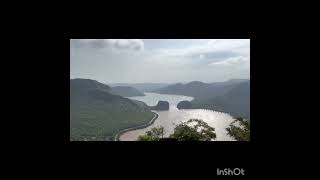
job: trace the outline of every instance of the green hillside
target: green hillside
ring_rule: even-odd
[[[70,140],[102,140],[111,139],[119,130],[146,123],[151,120],[153,114],[145,103],[135,101],[116,95],[110,94],[110,87],[93,80],[85,79],[72,79],[70,82]]]

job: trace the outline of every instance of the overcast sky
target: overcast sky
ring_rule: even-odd
[[[103,83],[140,83],[144,82],[165,83],[172,83],[196,81],[211,82],[225,81],[231,79],[250,79],[250,39],[70,39],[70,78],[87,78],[96,80]]]

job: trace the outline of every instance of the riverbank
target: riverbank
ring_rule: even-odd
[[[140,129],[146,128],[147,127],[153,124],[155,121],[159,116],[159,114],[153,111],[151,112],[155,115],[153,117],[148,123],[134,127],[123,129],[125,130],[122,130],[116,134],[114,140],[116,141],[120,141],[120,136],[125,133],[129,131]]]

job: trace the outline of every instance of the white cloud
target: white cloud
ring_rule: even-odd
[[[245,56],[249,55],[250,51],[250,39],[216,39],[214,40],[208,40],[207,43],[204,43],[200,45],[192,45],[186,48],[176,48],[164,49],[160,49],[155,53],[157,54],[161,54],[162,56],[173,57],[184,57],[189,58],[196,57],[200,57],[200,56],[208,58],[212,57],[219,58],[226,58],[238,56]]]
[[[73,39],[71,40],[70,41],[70,46],[76,48],[93,48],[98,49],[109,48],[114,50],[117,49],[117,50],[122,49],[132,50],[139,51],[144,50],[144,44],[142,40],[140,39]]]
[[[241,39],[229,40],[202,40],[199,42],[196,40],[183,40],[183,46],[181,40],[171,40],[173,45],[175,41],[179,41],[180,46],[165,46],[160,42],[165,40],[149,40],[149,42],[144,42],[139,39],[74,39],[70,41],[71,47],[71,73],[72,77],[84,77],[99,80],[102,82],[176,82],[197,80],[211,82],[226,80],[233,78],[250,78],[250,40]],[[153,48],[150,48],[150,43],[154,43]]]
[[[249,57],[237,56],[239,57],[234,57],[226,59],[227,60],[217,62],[213,62],[208,65],[212,66],[224,66],[239,65],[247,63],[250,63]]]
[[[237,59],[239,65],[242,60],[240,59],[243,58],[248,62],[243,64],[250,64],[250,39],[217,39],[215,40],[210,40],[202,41],[202,44],[194,44],[190,43],[190,45],[182,48],[163,48],[154,50],[153,52],[149,54],[149,61],[159,64],[166,64],[169,66],[183,66],[191,66],[195,68],[211,65],[209,67],[216,64],[217,65],[222,64],[228,65],[237,64],[235,59]]]

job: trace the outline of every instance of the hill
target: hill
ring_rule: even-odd
[[[178,109],[192,109],[192,103],[189,101],[182,101],[178,103],[177,106]]]
[[[110,92],[113,94],[118,95],[125,97],[141,96],[145,96],[146,95],[135,88],[126,86],[115,86],[117,87],[112,87]]]
[[[70,140],[101,140],[112,139],[115,134],[121,130],[127,128],[147,123],[151,119],[153,115],[149,108],[145,103],[128,99],[117,95],[111,94],[111,88],[106,85],[90,79],[70,79]]]
[[[240,79],[233,79],[225,82],[206,83],[198,81],[194,81],[186,84],[179,83],[155,90],[154,92],[166,94],[173,94],[191,96],[195,98],[191,103],[185,102],[179,103],[179,109],[185,109],[194,108],[192,109],[202,108],[211,109],[224,112],[227,112],[234,116],[241,116],[246,118],[250,118],[250,80]]]
[[[205,99],[201,100],[197,99],[191,101],[193,109],[194,108],[204,108],[211,109],[219,111],[226,112],[234,116],[238,116],[250,119],[250,81],[246,82],[243,82],[234,87],[221,96],[210,98],[206,100]]]
[[[196,99],[206,99],[220,96],[222,95],[233,88],[240,83],[249,81],[247,80],[228,80],[230,81],[222,82],[210,83],[206,83],[198,81],[195,81],[185,84],[180,83],[167,86],[153,91],[154,92],[164,94],[175,94],[180,95],[191,96],[195,98]]]

